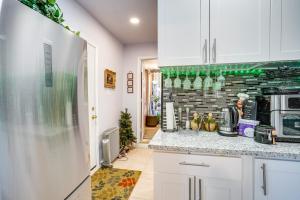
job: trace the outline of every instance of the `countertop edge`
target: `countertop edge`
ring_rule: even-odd
[[[241,152],[234,150],[221,150],[217,149],[199,148],[179,147],[174,146],[170,146],[158,145],[157,145],[152,144],[148,145],[148,148],[156,151],[168,153],[174,153],[195,154],[202,154],[216,156],[237,157],[247,156],[251,156],[255,158],[267,159],[286,160],[296,161],[300,161],[300,155],[296,154],[278,153],[277,152],[275,156],[272,152],[259,152],[253,151]]]

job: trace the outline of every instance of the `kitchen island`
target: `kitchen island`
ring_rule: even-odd
[[[300,200],[300,192],[298,188],[300,184],[300,144],[292,143],[278,143],[275,145],[269,145],[256,143],[253,138],[239,137],[224,137],[219,135],[215,132],[197,132],[191,131],[163,132],[160,130],[150,142],[149,147],[154,150],[154,190],[155,200],[264,200],[280,200],[284,199],[293,200]]]

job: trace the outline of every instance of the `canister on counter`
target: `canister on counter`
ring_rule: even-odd
[[[239,122],[239,131],[238,131],[240,136],[243,136],[252,138],[254,137],[255,127],[261,122],[253,120],[240,119]]]

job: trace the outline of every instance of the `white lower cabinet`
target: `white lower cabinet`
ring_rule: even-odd
[[[243,156],[242,158],[230,157],[184,154],[168,153],[154,152],[154,190],[155,200],[300,200],[300,162],[279,160],[257,159],[250,156]]]
[[[255,200],[300,200],[300,162],[284,161],[273,160],[255,159],[255,179],[254,184],[255,196]]]
[[[154,183],[155,190],[155,200],[222,200],[241,200],[241,182],[237,181],[225,180],[222,179],[208,178],[186,175],[175,174],[161,173],[155,173],[155,185]]]
[[[155,200],[194,200],[194,177],[192,176],[178,174],[156,173],[155,172],[154,194]]]
[[[241,200],[242,196],[241,183],[240,181],[235,181],[218,179],[204,178],[198,178],[196,184],[196,188],[198,188],[198,193],[196,193],[196,200]]]
[[[242,174],[241,169],[242,163],[240,158],[234,158],[213,156],[193,155],[161,153],[154,153],[154,190],[155,200],[232,200],[242,200]]]

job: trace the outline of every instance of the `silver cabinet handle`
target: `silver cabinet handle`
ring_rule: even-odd
[[[191,187],[192,181],[190,177],[189,179],[189,200],[191,200],[191,189],[192,185]]]
[[[267,188],[265,187],[267,187],[266,183],[267,185],[266,180],[266,165],[264,162],[261,168],[263,173],[263,183],[262,187],[264,195],[265,197],[267,194]]]
[[[196,180],[197,180],[196,176],[194,176],[194,200],[196,200]]]
[[[213,63],[216,63],[216,39],[215,37],[213,41],[212,52],[212,59]]]
[[[202,184],[201,186],[202,182],[200,178],[199,180],[199,200],[203,199],[202,198]]]
[[[182,165],[195,166],[206,167],[210,167],[210,165],[203,163],[188,163],[184,161],[185,162],[181,162],[178,164]]]
[[[203,63],[207,63],[208,59],[207,48],[207,40],[206,38],[204,43],[203,50]]]

